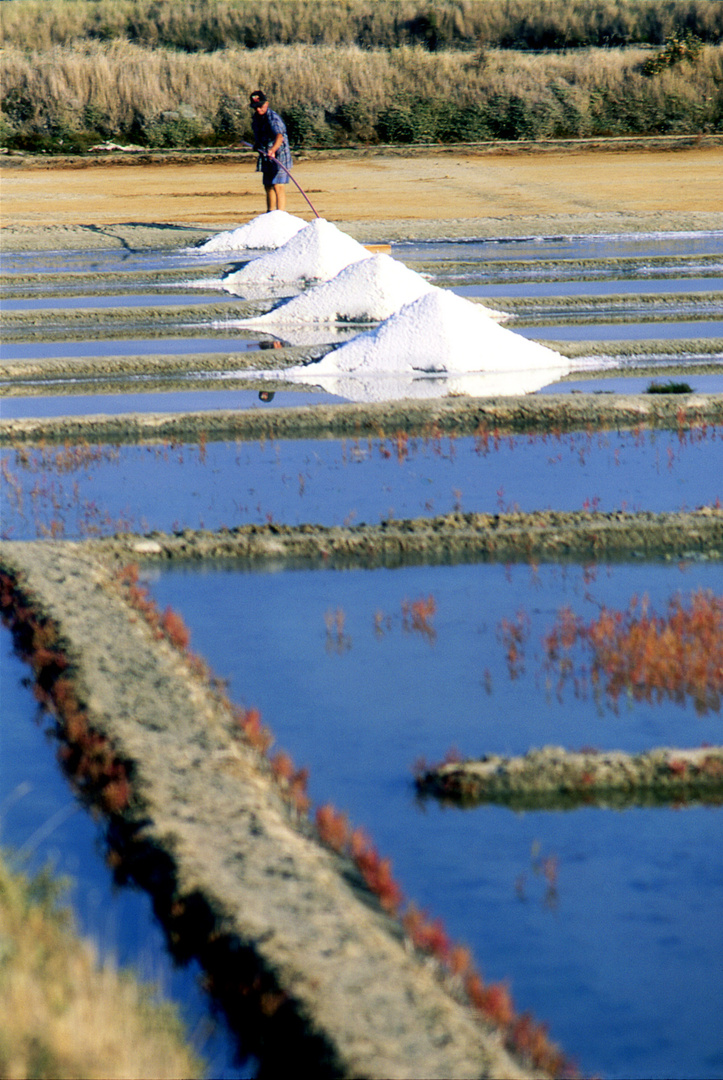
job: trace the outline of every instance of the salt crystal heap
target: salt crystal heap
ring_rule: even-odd
[[[316,376],[333,376],[343,373],[375,374],[382,377],[386,374],[504,372],[544,369],[558,370],[568,362],[554,351],[524,338],[501,326],[480,306],[445,290],[435,288],[403,307],[374,330],[359,335],[322,358],[318,363],[290,369],[287,374],[297,378],[303,375],[306,382],[313,382]]]
[[[195,250],[202,253],[232,253],[248,249],[255,250],[269,250],[281,247],[308,224],[304,219],[279,210],[274,210],[256,217],[245,225],[233,230],[217,234]]]
[[[259,317],[244,321],[244,325],[265,326],[303,322],[378,323],[388,318],[406,304],[431,291],[434,287],[424,277],[385,254],[376,254],[346,267],[330,280],[322,282]]]
[[[369,258],[369,253],[365,247],[324,219],[317,218],[296,234],[277,250],[258,257],[240,269],[224,277],[223,284],[235,291],[247,284],[254,285],[262,283],[286,283],[329,280],[350,264]]]

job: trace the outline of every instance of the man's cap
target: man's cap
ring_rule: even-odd
[[[250,95],[250,101],[252,105],[263,105],[267,100],[266,96],[263,91],[257,90]]]

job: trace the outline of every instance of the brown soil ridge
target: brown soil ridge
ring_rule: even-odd
[[[343,565],[353,563],[390,566],[476,559],[507,561],[568,558],[599,560],[605,558],[660,557],[688,560],[723,558],[723,507],[705,507],[695,511],[666,513],[636,512],[543,511],[527,513],[488,514],[455,512],[437,517],[399,520],[389,519],[377,525],[338,526],[298,525],[247,525],[215,531],[185,529],[176,533],[153,532],[145,536],[129,534],[82,542],[81,547],[116,562],[186,559],[237,559],[252,563],[301,561],[319,565]]]
[[[193,674],[185,657],[166,642],[156,640],[148,624],[133,613],[108,567],[90,552],[68,542],[4,543],[0,548],[0,567],[16,581],[25,598],[58,628],[71,679],[93,730],[108,739],[130,772],[133,797],[123,816],[125,826],[174,865],[174,890],[167,902],[174,908],[197,910],[200,897],[211,914],[211,937],[235,942],[238,956],[251,949],[263,971],[274,980],[286,1013],[291,1006],[303,1030],[302,1045],[316,1044],[319,1058],[313,1075],[368,1078],[523,1078],[530,1073],[502,1047],[500,1036],[485,1028],[442,984],[431,962],[423,963],[405,942],[399,924],[384,914],[372,896],[331,851],[321,846],[292,814],[259,755],[235,735],[233,713],[207,681]]]
[[[0,445],[37,442],[109,441],[118,444],[157,440],[181,441],[198,440],[348,437],[385,437],[401,431],[431,438],[441,435],[536,433],[554,434],[575,431],[653,427],[684,430],[696,426],[723,424],[723,394],[690,394],[533,395],[492,398],[443,398],[418,402],[408,401],[360,404],[317,405],[309,408],[200,411],[177,414],[162,413],[80,416],[0,420]]]
[[[652,805],[671,802],[701,801],[723,803],[723,747],[677,748],[657,748],[637,755],[619,751],[568,751],[561,747],[548,746],[517,757],[486,755],[478,759],[444,763],[420,769],[416,777],[417,791],[444,801],[467,806],[492,802],[507,805],[514,809],[572,808],[584,804],[606,805],[618,808],[630,805]]]

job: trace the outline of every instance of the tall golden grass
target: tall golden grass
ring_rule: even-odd
[[[430,49],[479,46],[533,49],[622,45],[644,43],[659,45],[670,35],[691,32],[709,43],[718,43],[723,35],[723,5],[705,0],[438,0],[434,3],[421,0],[262,0],[92,0],[4,0],[0,6],[5,44],[42,50],[87,39],[124,39],[152,47],[166,46],[192,51],[212,51],[231,46],[264,47],[276,44],[317,44],[391,48],[418,43]]]
[[[248,93],[262,86],[287,120],[296,145],[402,141],[472,141],[488,138],[581,137],[610,134],[647,134],[719,131],[723,128],[723,46],[703,46],[694,62],[686,60],[649,78],[642,71],[648,49],[600,49],[538,54],[489,49],[471,54],[453,50],[432,52],[418,45],[393,49],[292,45],[250,50],[238,47],[193,54],[165,48],[150,48],[119,40],[110,42],[88,41],[75,46],[57,45],[45,51],[6,47],[1,53],[0,84],[6,143],[23,146],[22,138],[70,139],[85,133],[88,139],[122,138],[154,145],[230,145],[249,133]]]
[[[69,915],[56,907],[57,887],[46,874],[31,880],[12,870],[0,852],[0,939],[4,948],[0,986],[3,1020],[0,1035],[0,1074],[4,1077],[91,1078],[194,1077],[205,1075],[202,1065],[184,1043],[182,1029],[174,1010],[155,1001],[149,990],[110,964],[101,965],[92,946],[75,935]]]

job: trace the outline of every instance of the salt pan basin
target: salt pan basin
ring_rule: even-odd
[[[254,259],[238,270],[224,276],[222,284],[229,291],[242,296],[244,285],[257,285],[261,283],[286,283],[330,280],[346,267],[369,257],[369,252],[364,246],[324,219],[318,218],[300,230],[280,248]]]

